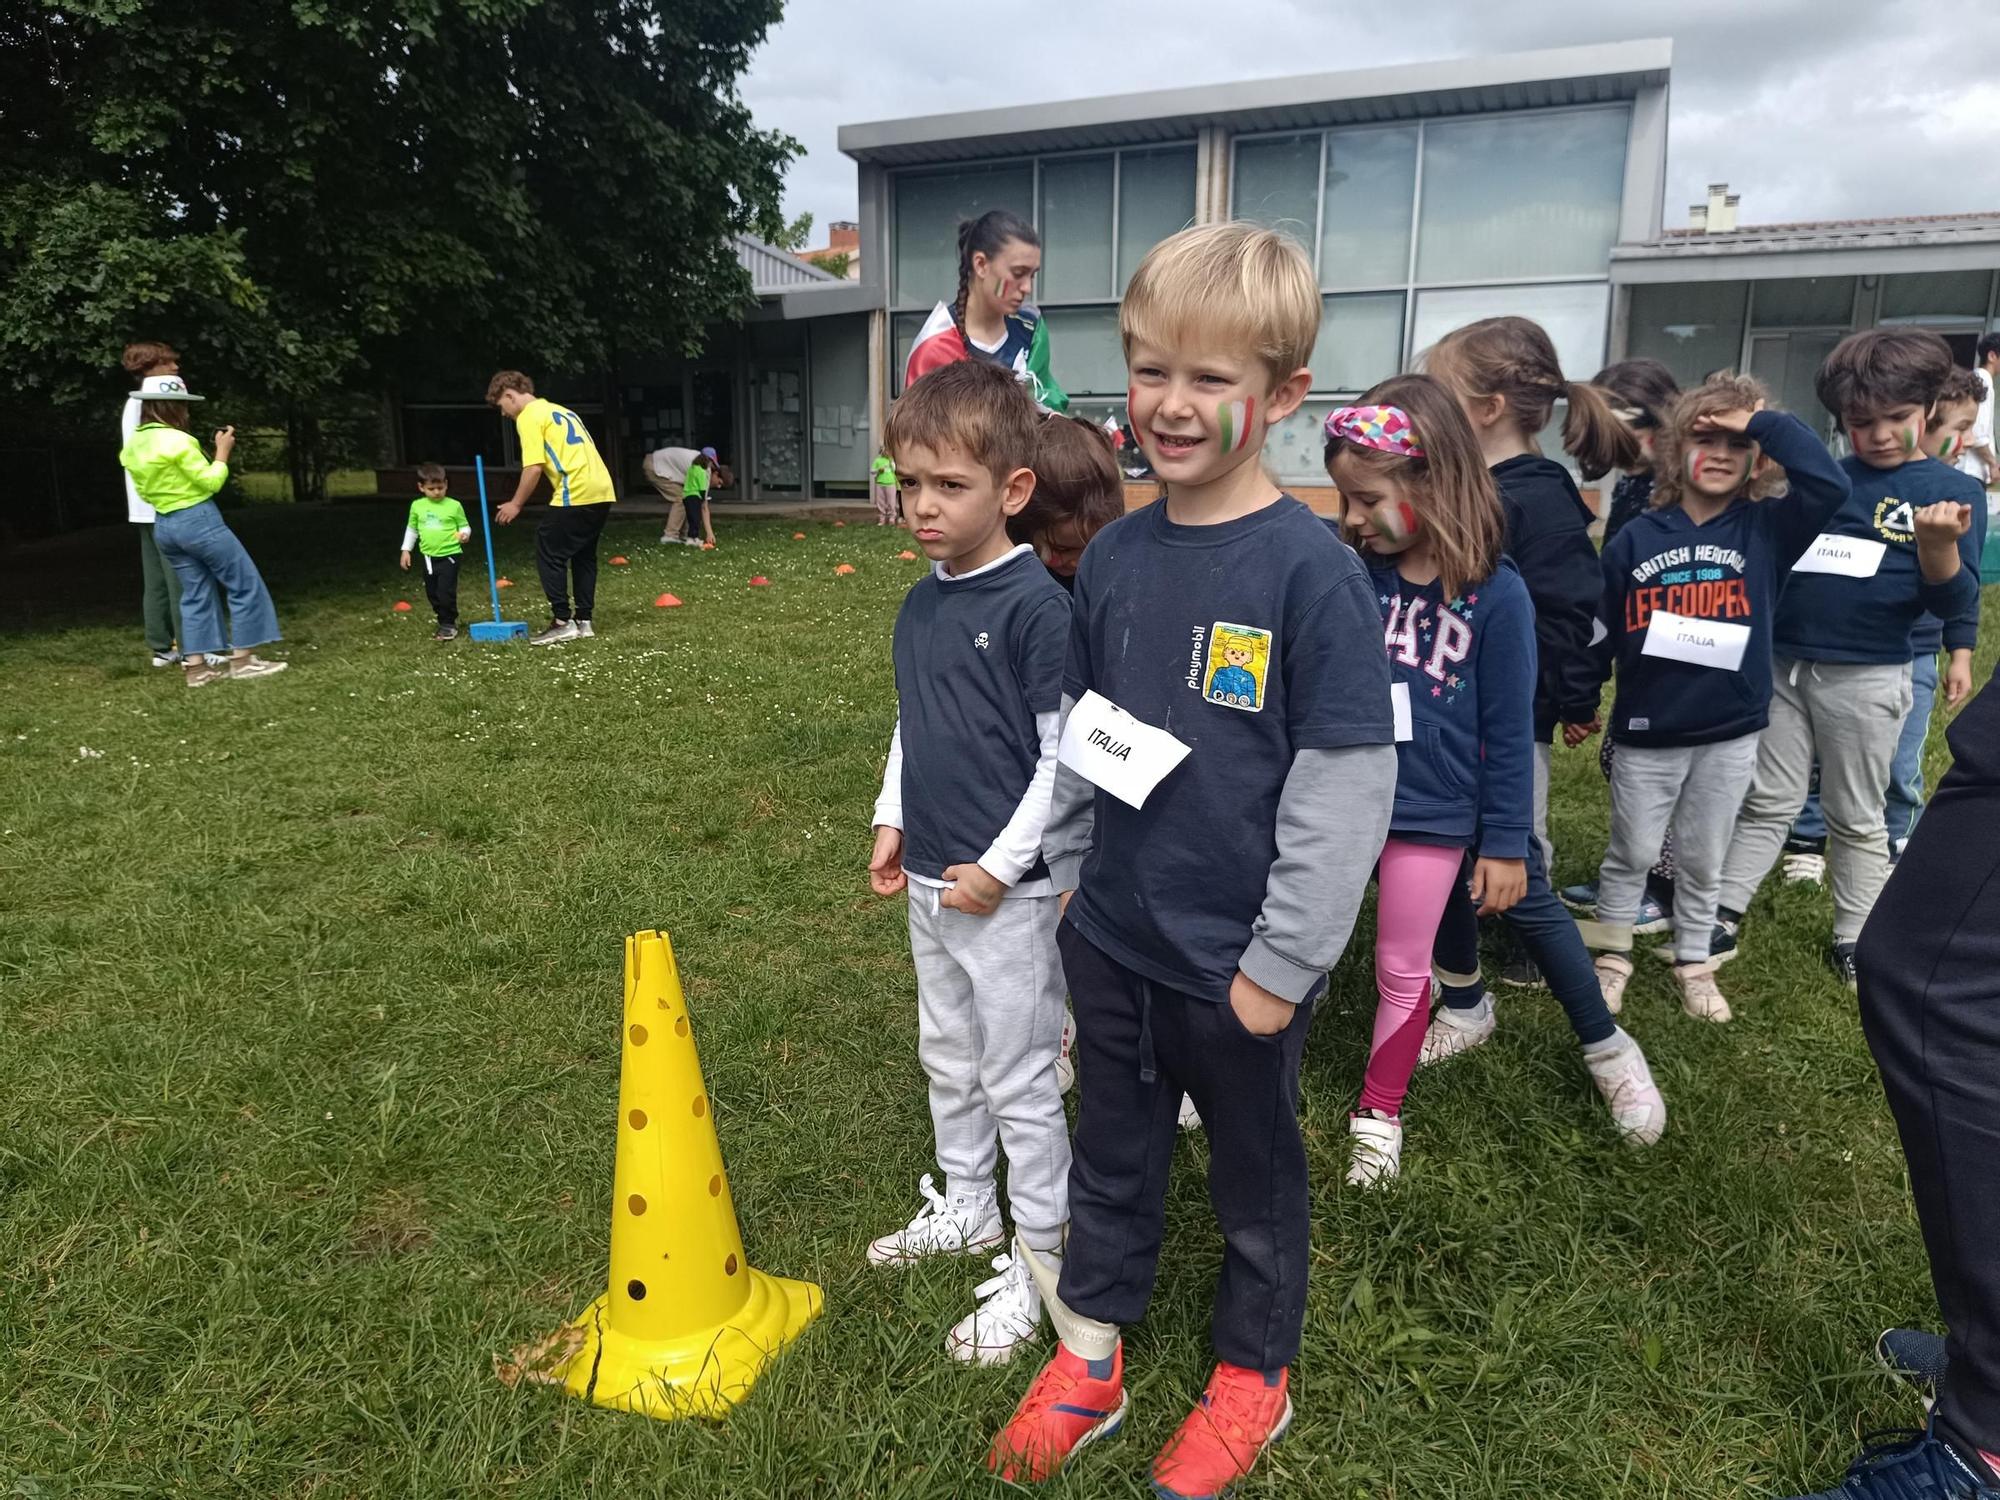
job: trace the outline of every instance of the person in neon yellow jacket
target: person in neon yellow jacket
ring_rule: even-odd
[[[178,375],[148,376],[130,399],[140,404],[140,423],[120,451],[120,461],[142,499],[156,511],[154,538],[181,585],[183,669],[188,687],[199,687],[223,677],[248,680],[283,672],[289,663],[262,660],[251,648],[281,639],[275,607],[255,564],[224,520],[213,498],[226,480],[235,438],[233,427],[222,428],[215,435],[215,456],[211,461],[189,431],[188,403],[205,399],[191,394]],[[218,591],[226,597],[229,616],[228,640],[217,605]],[[213,660],[228,647],[226,662]]]

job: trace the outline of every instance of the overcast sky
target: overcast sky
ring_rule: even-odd
[[[812,211],[820,244],[828,221],[855,217],[855,166],[835,148],[839,124],[1086,96],[1647,37],[1671,37],[1675,43],[1666,223],[1679,226],[1711,180],[1742,194],[1743,223],[2000,210],[2000,4],[1987,0],[1631,0],[1589,7],[1553,0],[1438,0],[1402,7],[1277,0],[1219,9],[1213,0],[1083,0],[1022,10],[918,0],[791,0],[788,15],[757,55],[742,89],[760,124],[790,132],[806,149],[788,174],[788,212]],[[1423,25],[1398,28],[1384,17],[1421,15]]]

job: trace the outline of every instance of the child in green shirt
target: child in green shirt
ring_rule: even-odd
[[[420,548],[424,563],[426,594],[439,622],[432,639],[444,642],[457,638],[457,583],[463,543],[470,538],[471,528],[460,502],[446,495],[446,471],[435,462],[418,465],[416,473],[421,496],[410,505],[401,551],[401,568],[406,571],[412,566],[412,547]]]
[[[716,544],[709,499],[717,458],[715,449],[705,447],[689,467],[683,483],[682,495],[688,536],[691,543],[698,534],[705,548],[714,549]]]
[[[894,462],[884,451],[875,457],[871,467],[873,498],[879,525],[895,525],[900,518],[900,492]]]

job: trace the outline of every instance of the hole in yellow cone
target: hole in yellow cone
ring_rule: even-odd
[[[631,1194],[628,1200],[628,1206],[631,1213],[636,1216],[644,1214],[647,1206],[645,1198],[639,1194]]]
[[[647,1123],[647,1116],[643,1110],[635,1108],[629,1112],[628,1119],[630,1126],[635,1130],[644,1128]]]
[[[626,1290],[631,1300],[638,1301],[644,1300],[646,1295],[646,1287],[642,1280],[634,1279],[629,1281]]]
[[[643,1045],[648,1037],[648,1032],[643,1025],[634,1024],[629,1031],[630,1041],[635,1045]]]
[[[709,1179],[708,1190],[712,1197],[719,1197],[722,1189],[722,1177],[718,1174],[713,1176]]]
[[[738,1263],[737,1258],[733,1253],[726,1258],[725,1265],[725,1274],[734,1276],[738,1268]]]
[[[705,1116],[707,1109],[705,1098],[698,1096],[693,1103],[693,1113],[698,1118]]]
[[[685,1038],[689,1033],[689,1026],[687,1017],[683,1016],[676,1019],[675,1024],[676,1035]]]

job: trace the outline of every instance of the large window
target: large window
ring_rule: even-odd
[[[1610,248],[1617,236],[1629,117],[1620,109],[1493,117],[1425,125],[1423,147],[1423,200],[1418,229],[1418,280],[1428,282],[1564,275],[1605,276]]]
[[[1282,476],[1305,478],[1318,467],[1311,416],[1408,366],[1439,336],[1472,320],[1512,312],[1545,324],[1571,379],[1587,379],[1602,363],[1609,320],[1608,253],[1618,230],[1630,114],[1620,105],[1239,138],[1233,155],[1232,212],[1297,236],[1318,265],[1324,299],[1320,337],[1312,361],[1314,399],[1272,442],[1272,461]]]
[[[894,273],[897,305],[931,305],[954,296],[957,283],[957,229],[961,220],[975,218],[993,208],[1006,209],[1027,218],[1033,214],[1034,174],[1032,163],[1016,162],[948,171],[900,174],[895,180]]]
[[[1635,285],[1630,290],[1630,354],[1652,357],[1665,363],[1683,388],[1698,383],[1713,371],[1736,368],[1743,358],[1748,288],[1744,282]]]
[[[1878,322],[1890,325],[1901,324],[1938,327],[1965,326],[1983,329],[1992,306],[1994,273],[1982,270],[1889,275],[1882,280]]]
[[[1157,242],[1192,223],[1195,210],[1196,151],[1190,144],[1054,156],[963,169],[898,173],[894,179],[893,390],[899,391],[909,348],[930,309],[957,292],[956,231],[960,222],[994,207],[1007,208],[1035,224],[1043,246],[1043,268],[1034,297],[1049,325],[1052,373],[1073,397],[1116,397],[1121,411],[1126,379],[1117,326],[1117,301],[1141,259]]]

